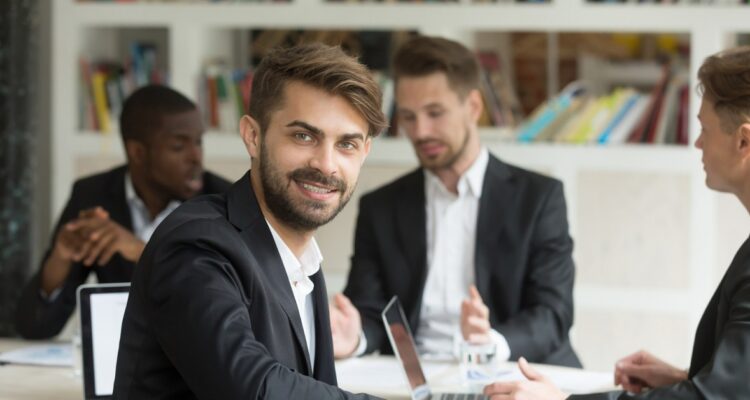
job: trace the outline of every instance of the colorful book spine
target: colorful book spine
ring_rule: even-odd
[[[95,71],[92,75],[92,86],[95,108],[100,130],[103,132],[109,132],[111,128],[109,110],[106,97],[106,74],[100,71]]]

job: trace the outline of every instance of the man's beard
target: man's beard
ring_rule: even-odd
[[[460,144],[460,147],[454,152],[448,155],[446,159],[442,160],[433,160],[426,157],[423,160],[421,156],[418,157],[422,167],[432,171],[447,169],[451,168],[463,155],[467,150],[470,137],[469,128],[465,126],[464,131],[464,136],[463,140]],[[420,142],[416,142],[415,146],[420,144]],[[450,147],[449,151],[453,149]]]
[[[275,168],[274,163],[270,160],[266,147],[262,145],[261,150],[260,170],[261,182],[267,206],[277,220],[294,229],[300,231],[312,231],[329,222],[341,211],[349,200],[352,193],[347,191],[348,186],[344,180],[333,177],[328,177],[316,169],[310,168],[302,168],[296,169],[284,176],[282,172]],[[290,185],[294,184],[294,180],[313,183],[318,183],[327,187],[333,187],[340,195],[339,203],[333,210],[326,214],[325,209],[329,206],[325,202],[308,199],[297,200],[290,196]]]

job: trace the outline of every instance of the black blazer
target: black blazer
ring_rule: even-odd
[[[90,272],[95,272],[100,283],[130,282],[135,264],[122,258],[119,253],[114,255],[106,266],[94,268],[86,267],[81,263],[74,263],[71,267],[71,271],[58,296],[52,301],[44,300],[39,293],[42,267],[51,253],[57,233],[65,224],[78,217],[80,211],[97,206],[103,207],[109,214],[111,219],[127,229],[132,230],[132,221],[125,193],[125,182],[126,166],[121,166],[111,170],[77,180],[74,184],[71,196],[53,232],[50,243],[39,270],[26,285],[23,291],[16,310],[16,329],[24,338],[37,339],[48,338],[57,335],[62,329],[75,308],[76,299],[75,295],[77,287],[86,281]],[[203,174],[204,186],[202,193],[222,193],[230,187],[229,182],[209,172]]]
[[[583,400],[671,399],[678,400],[708,399],[715,400],[750,399],[750,238],[748,238],[738,251],[706,308],[696,331],[688,376],[688,380],[669,386],[653,389],[640,395],[631,395],[620,391],[587,395],[570,396],[570,399]]]
[[[312,276],[316,346],[315,366],[311,366],[299,314],[286,272],[270,231],[258,204],[247,173],[224,194],[204,196],[185,202],[158,227],[148,244],[135,271],[122,328],[114,388],[114,399],[323,399],[366,398],[366,395],[354,396],[337,388],[326,289],[321,270]]]
[[[522,355],[532,362],[580,367],[580,363],[569,342],[568,332],[573,322],[573,300],[574,264],[571,256],[573,244],[568,232],[566,208],[561,182],[506,164],[491,155],[484,180],[477,222],[475,265],[476,286],[489,309],[491,326],[507,338],[513,361]],[[418,336],[421,303],[426,277],[426,214],[423,169],[418,169],[361,198],[350,274],[345,292],[362,314],[363,327],[367,340],[367,351],[392,352],[379,315],[391,296],[398,295],[404,307],[412,331]]]

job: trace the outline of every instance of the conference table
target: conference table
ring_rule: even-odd
[[[0,400],[83,400],[82,377],[74,375],[72,367],[56,367],[15,364],[0,365]],[[348,391],[369,393],[388,399],[409,399],[410,395],[404,374],[397,360],[390,356],[365,356],[336,362],[336,367],[339,386]],[[566,391],[574,393],[585,393],[612,389],[612,374],[608,372],[599,372],[543,365],[535,366]],[[458,364],[450,361],[422,361],[425,373],[432,390],[438,392],[467,391],[467,384],[461,381]],[[49,344],[54,342],[33,342],[16,339],[0,338],[0,354],[13,350],[41,344]],[[501,363],[497,365],[504,380],[522,379],[515,363]],[[478,390],[482,385],[474,384],[470,389]]]

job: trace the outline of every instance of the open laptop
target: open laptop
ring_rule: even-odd
[[[474,400],[487,399],[487,397],[476,393],[432,393],[426,380],[419,358],[413,336],[411,332],[402,307],[398,299],[395,295],[389,302],[382,312],[382,318],[391,344],[395,354],[402,365],[411,390],[411,399],[416,400],[432,399],[448,400],[459,399]]]
[[[113,390],[118,349],[122,322],[127,302],[130,283],[121,284],[105,284],[83,285],[78,288],[77,295],[77,302],[80,309],[80,322],[82,361],[82,370],[85,400],[102,399],[111,399]]]

